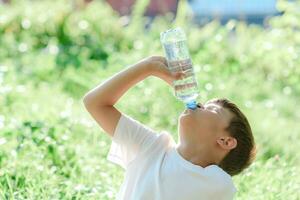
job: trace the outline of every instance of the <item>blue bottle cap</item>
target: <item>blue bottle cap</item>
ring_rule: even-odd
[[[186,107],[193,110],[196,109],[197,105],[196,101],[192,101],[187,103],[186,102]]]

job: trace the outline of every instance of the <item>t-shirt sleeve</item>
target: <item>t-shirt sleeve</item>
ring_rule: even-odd
[[[107,158],[110,161],[117,164],[126,169],[128,165],[131,161],[135,159],[138,154],[144,151],[157,139],[159,135],[155,131],[138,121],[123,113],[121,113],[121,116],[116,126]]]

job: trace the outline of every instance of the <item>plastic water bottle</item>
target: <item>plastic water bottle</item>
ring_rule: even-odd
[[[181,72],[179,71],[186,73],[183,79],[173,81],[173,85],[175,89],[174,95],[180,100],[184,102],[187,108],[194,109],[197,107],[196,99],[198,96],[198,85],[197,81],[195,77],[193,65],[188,50],[186,36],[184,32],[181,28],[176,28],[165,31],[160,34],[160,39],[163,46],[168,64],[168,68],[173,72]]]

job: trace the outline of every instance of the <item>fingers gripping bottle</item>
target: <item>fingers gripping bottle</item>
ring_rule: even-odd
[[[160,39],[165,52],[167,61],[168,63],[168,67],[172,73],[175,72],[185,72],[185,75],[183,79],[173,81],[173,85],[175,89],[174,95],[180,100],[184,102],[187,108],[194,109],[197,107],[196,99],[198,95],[198,84],[195,75],[192,62],[188,50],[186,36],[184,32],[181,28],[176,28],[165,31],[160,34]]]

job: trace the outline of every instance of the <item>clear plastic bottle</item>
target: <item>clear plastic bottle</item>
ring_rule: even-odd
[[[184,102],[187,108],[194,109],[197,107],[196,103],[196,99],[198,96],[198,85],[197,81],[195,77],[193,65],[190,57],[187,45],[186,36],[183,30],[179,28],[172,29],[165,31],[160,34],[160,39],[165,52],[168,64],[168,68],[173,72],[177,72],[181,71],[185,72],[185,77],[179,80],[175,80],[173,83],[175,90],[174,95],[180,100]]]

